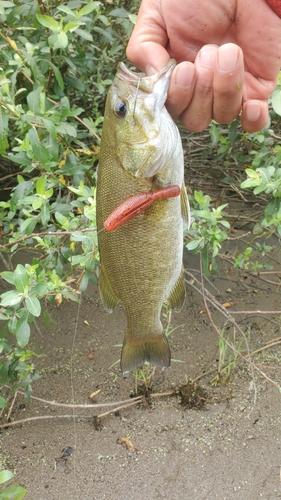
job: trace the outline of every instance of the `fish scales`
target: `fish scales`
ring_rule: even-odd
[[[183,227],[183,218],[188,219],[188,203],[183,181],[183,155],[179,131],[164,106],[171,74],[176,63],[170,61],[160,72],[150,78],[128,70],[123,63],[119,67],[114,81],[108,93],[102,135],[97,184],[97,225],[101,263],[100,268],[100,294],[105,307],[110,313],[118,303],[122,302],[127,318],[127,329],[125,334],[121,359],[121,368],[124,376],[147,361],[164,369],[170,365],[170,351],[161,320],[161,311],[163,302],[168,300],[173,308],[180,309],[184,301],[185,291],[182,269]],[[147,209],[111,232],[106,231],[103,227],[103,223],[112,212],[127,199],[138,193],[150,192],[171,185],[178,185],[181,189],[181,195],[170,198],[158,199]]]

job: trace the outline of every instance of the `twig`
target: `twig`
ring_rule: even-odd
[[[205,289],[203,281],[203,274],[202,257],[200,253],[200,267],[202,287],[202,294],[205,308],[210,321],[220,338],[222,338],[226,345],[236,353],[239,357],[243,357],[241,353],[225,339],[219,329],[214,322],[206,300]],[[237,325],[238,330],[242,335],[244,339],[247,350],[249,357],[247,361],[249,363],[252,376],[254,391],[254,407],[256,403],[257,391],[255,381],[253,368],[253,364],[251,359],[249,345],[245,335],[241,328]],[[234,324],[234,319],[233,322]]]
[[[20,172],[16,172],[11,174],[6,175],[2,177],[1,177],[0,181],[1,180],[2,183],[3,181],[8,179],[9,178],[14,177],[21,173],[21,171],[18,171]]]
[[[244,238],[250,234],[252,234],[251,231],[246,232],[248,233],[242,233],[244,234],[236,237],[229,237],[228,235],[227,241],[233,241],[240,240]],[[225,256],[229,259],[231,259],[231,257],[229,257]]]
[[[38,233],[33,233],[28,236],[23,237],[11,242],[7,243],[3,245],[0,245],[0,249],[2,249],[10,247],[16,244],[18,244],[28,239],[31,239],[35,237],[48,236],[73,235],[73,232],[80,232],[84,233],[89,232],[93,232],[97,230],[96,228],[86,228],[84,229],[80,229],[73,231],[49,231]]]
[[[281,311],[275,310],[277,311],[263,311],[257,310],[245,311],[241,310],[243,311],[231,311],[231,314],[253,314],[251,315],[260,314],[281,314]]]
[[[277,345],[280,345],[281,343],[281,341],[276,341],[278,342],[274,342],[264,346],[251,352],[251,355],[257,354],[258,353],[269,348],[273,347]]]
[[[228,347],[236,353],[240,358],[245,360],[251,367],[251,372],[253,368],[261,374],[264,378],[270,382],[280,391],[280,386],[273,380],[269,377],[261,370],[251,361],[251,354],[249,350],[247,340],[243,331],[235,320],[227,310],[227,309],[218,302],[207,289],[204,288],[203,281],[202,259],[200,259],[201,283],[190,273],[186,272],[193,280],[195,282],[200,285],[200,288],[191,283],[187,279],[187,283],[195,289],[199,293],[203,296],[205,308],[211,323],[220,337],[221,337]],[[224,338],[214,322],[207,304],[207,300],[217,309],[236,327],[239,332],[244,338],[248,353],[248,355],[244,356],[238,351]],[[257,387],[254,385],[255,391]]]
[[[275,285],[275,286],[279,287],[281,286],[281,282],[280,281],[278,282],[266,279],[259,275],[259,273],[255,274],[253,273],[249,273],[250,276],[257,278],[264,282]]]
[[[273,342],[281,340],[281,337],[277,337],[277,338],[272,339],[264,343],[267,344],[271,344]]]
[[[40,420],[47,419],[66,418],[91,418],[91,416],[74,415],[72,414],[70,415],[55,415],[57,416],[52,415],[48,415],[33,417],[28,418],[11,422],[3,424],[0,424],[0,429],[20,424],[26,423],[30,421]]]
[[[73,404],[59,403],[55,401],[51,401],[47,400],[34,396],[31,395],[30,398],[44,403],[53,406],[72,408],[85,408],[83,409],[92,408],[97,408],[111,406],[119,405],[128,403],[142,399],[142,395],[135,398],[131,398],[123,401],[113,402],[104,403],[92,404]],[[18,394],[25,396],[24,392],[18,390]],[[9,388],[6,384],[5,387]]]
[[[149,395],[149,398],[154,398],[170,396],[174,396],[176,393],[175,389],[170,391],[161,393],[153,393]]]
[[[192,378],[192,382],[196,382],[202,378],[203,378],[208,375],[209,375],[214,372],[217,371],[217,367],[212,369],[211,369],[203,373],[195,378]],[[225,365],[222,369],[221,371],[223,371],[223,369],[228,365]]]
[[[113,409],[110,410],[97,416],[97,418],[101,418],[110,414],[117,411],[121,410],[121,409],[129,407],[135,405],[139,403],[144,399],[142,395],[138,401],[134,400],[133,402],[131,399],[131,403],[125,404],[127,405],[122,405]]]
[[[15,403],[17,397],[18,391],[16,390],[11,404],[7,415],[7,420],[9,420],[11,415],[12,410]]]
[[[4,264],[6,269],[11,270],[11,264],[6,260],[1,251],[0,252],[0,261],[1,259]],[[1,249],[1,245],[0,247]]]

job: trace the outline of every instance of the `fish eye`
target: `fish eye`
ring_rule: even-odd
[[[126,102],[122,101],[123,100],[118,100],[114,108],[114,112],[117,117],[125,117],[127,113],[127,106]]]

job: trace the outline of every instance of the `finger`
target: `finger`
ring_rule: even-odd
[[[189,62],[181,62],[175,69],[172,74],[169,90],[166,103],[167,108],[174,120],[178,120],[180,116],[183,112],[189,105],[192,99],[195,83],[195,67],[193,63]]]
[[[151,2],[148,6],[146,0],[141,3],[136,24],[129,41],[126,51],[126,55],[130,62],[149,76],[156,73],[158,71],[169,61],[170,57],[165,47],[166,47],[168,41],[166,28],[160,12],[156,5]]]
[[[260,100],[249,100],[244,102],[242,107],[241,124],[242,126],[247,132],[252,133],[260,130],[266,126],[268,122],[268,103],[265,99],[264,101]]]
[[[214,92],[213,117],[218,123],[225,124],[231,123],[239,114],[241,110],[243,93],[244,69],[244,63],[242,50],[237,45],[230,43],[220,46],[217,51],[214,72]]]
[[[217,45],[205,45],[199,52],[195,60],[196,76],[196,81],[192,101],[185,111],[181,114],[180,121],[188,130],[196,132],[204,130],[209,124],[212,119],[213,113],[213,81],[215,60],[217,51]]]

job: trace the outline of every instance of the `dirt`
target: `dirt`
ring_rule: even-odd
[[[276,386],[256,371],[254,380],[248,363],[239,357],[233,365],[234,353],[228,349],[226,359],[230,372],[220,370],[218,333],[211,325],[201,294],[194,289],[194,277],[200,280],[198,257],[185,254],[185,267],[189,270],[186,301],[182,313],[172,314],[169,339],[173,361],[167,372],[156,371],[153,378],[146,380],[147,398],[137,405],[121,409],[103,417],[99,415],[115,407],[75,408],[59,406],[32,399],[26,404],[22,395],[17,395],[11,415],[11,421],[30,419],[23,423],[2,430],[0,436],[2,466],[16,472],[16,481],[27,487],[26,500],[105,499],[110,500],[129,499],[254,500],[260,498],[276,500],[281,498],[281,395]],[[31,343],[37,355],[34,361],[42,376],[33,386],[33,395],[47,401],[68,404],[117,403],[132,398],[135,392],[135,381],[133,375],[123,380],[118,361],[126,322],[122,307],[107,315],[101,304],[97,287],[93,286],[83,295],[81,304],[65,301],[60,306],[54,305],[49,310],[55,324],[47,329],[41,321],[34,330]],[[220,265],[219,275],[205,280],[205,286],[235,319],[245,334],[251,352],[266,346],[275,338],[279,344],[252,355],[253,362],[273,381],[280,383],[281,377],[280,253],[278,240],[273,240],[274,249],[270,262],[274,264],[275,274],[266,274],[255,277],[247,273],[237,273],[227,262],[227,257],[233,253],[239,241],[226,244],[223,249],[224,258]],[[246,359],[246,346],[239,331],[228,322],[223,334]],[[210,311],[215,324],[221,328],[226,320],[211,304]],[[276,311],[276,314],[249,314],[249,311]],[[97,390],[101,391],[91,401],[89,396]],[[0,282],[0,292],[5,288],[4,282]],[[49,418],[30,420],[41,415]],[[162,321],[167,325],[167,315]]]

